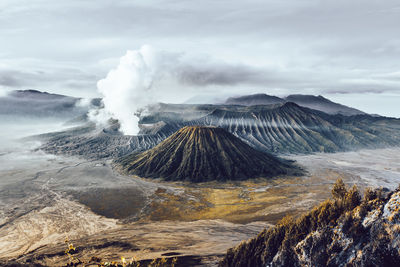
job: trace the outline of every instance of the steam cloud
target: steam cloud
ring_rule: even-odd
[[[184,89],[186,94],[191,88],[210,86],[208,85],[219,86],[228,85],[230,86],[241,83],[254,83],[265,82],[263,71],[244,65],[234,65],[218,62],[214,62],[210,59],[186,57],[184,54],[172,53],[161,51],[156,51],[149,46],[145,45],[138,50],[129,50],[124,56],[120,58],[119,64],[116,68],[111,70],[104,79],[98,81],[97,85],[98,91],[103,95],[103,100],[104,108],[99,110],[91,110],[88,117],[93,121],[99,124],[103,123],[112,117],[119,120],[120,126],[120,131],[127,135],[137,135],[140,129],[138,124],[139,120],[139,116],[146,108],[150,104],[156,102],[161,94],[176,94],[177,90]]]
[[[137,111],[139,112],[152,102],[152,93],[154,81],[160,74],[160,69],[159,58],[150,46],[142,46],[139,50],[129,51],[120,59],[119,64],[116,68],[111,70],[104,79],[100,80],[97,84],[98,91],[103,95],[104,110],[101,110],[95,114],[89,114],[96,122],[103,121],[108,117],[112,117],[118,119],[120,123],[120,130],[125,134],[130,135],[134,135],[139,132]]]

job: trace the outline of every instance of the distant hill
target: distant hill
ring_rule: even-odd
[[[382,190],[367,190],[362,198],[356,188],[346,189],[339,185],[334,187],[333,194],[334,198],[326,201],[311,211],[296,219],[288,217],[281,220],[275,227],[265,230],[249,241],[243,242],[235,248],[229,250],[219,267],[293,266],[291,267],[310,266],[322,267],[327,266],[398,266],[400,259],[400,189],[389,193]]]
[[[38,117],[43,118],[47,117],[66,118],[73,118],[84,114],[88,111],[88,107],[77,105],[81,98],[77,98],[58,94],[53,94],[30,89],[31,90],[19,90],[11,91],[8,95],[0,97],[0,115],[9,116],[20,116],[33,118]],[[94,98],[91,102],[92,105],[99,105],[99,100]]]
[[[29,89],[25,90],[20,90],[10,91],[9,96],[21,99],[22,98],[26,98],[30,99],[46,101],[49,100],[71,99],[76,99],[74,100],[78,99],[76,98],[63,95],[50,93],[46,92],[42,92],[37,90],[32,89]]]
[[[182,128],[152,149],[138,154],[132,154],[116,161],[122,168],[125,172],[143,177],[156,178],[163,178],[166,180],[174,180],[196,182],[203,182],[215,180],[221,181],[232,180],[242,180],[259,177],[272,177],[284,174],[297,174],[301,173],[299,169],[293,166],[288,162],[266,153],[254,149],[243,142],[238,138],[221,128],[198,126],[188,126]]]
[[[224,104],[249,106],[256,105],[265,105],[278,104],[288,102],[292,102],[304,107],[306,107],[324,112],[330,114],[340,114],[349,116],[356,115],[367,114],[357,109],[333,102],[328,99],[324,98],[323,96],[305,95],[298,94],[290,95],[284,98],[280,98],[278,97],[265,94],[255,94],[253,95],[247,95],[238,97],[228,98]]]
[[[331,100],[327,99],[320,95],[319,96],[295,94],[296,95],[289,95],[284,99],[289,102],[293,102],[299,105],[324,112],[330,114],[340,114],[349,116],[354,115],[361,115],[366,113],[356,109],[340,104],[331,101]]]

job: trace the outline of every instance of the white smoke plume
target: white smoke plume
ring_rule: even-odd
[[[137,113],[139,112],[152,102],[153,98],[154,81],[161,76],[161,61],[160,56],[156,54],[150,46],[143,46],[138,50],[132,51],[130,50],[120,59],[119,64],[116,68],[111,70],[104,79],[98,81],[97,85],[98,91],[103,95],[104,110],[99,111],[97,117],[92,112],[91,116],[95,122],[104,121],[108,114],[109,116],[119,120],[120,126],[120,130],[127,135],[136,135],[139,131],[138,123],[139,119]]]
[[[103,126],[111,118],[117,119],[120,124],[120,131],[127,135],[137,135],[140,129],[138,124],[140,115],[148,105],[161,100],[160,96],[173,96],[175,101],[184,97],[192,97],[196,89],[211,86],[231,86],[236,84],[245,83],[263,82],[264,73],[257,69],[241,64],[228,64],[220,61],[216,62],[208,57],[191,57],[181,53],[174,53],[162,51],[157,51],[146,45],[137,50],[130,50],[121,58],[117,67],[108,72],[107,77],[97,82],[97,87],[103,98],[104,109],[91,110],[88,114],[89,119]],[[213,90],[214,95],[217,90]]]

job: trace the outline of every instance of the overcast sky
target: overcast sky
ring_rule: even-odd
[[[168,101],[182,101],[191,95],[228,94],[236,95],[259,92],[280,95],[296,93],[309,94],[321,94],[333,100],[356,107],[368,112],[400,117],[400,2],[396,0],[259,0],[223,0],[169,0],[165,1],[103,0],[0,0],[0,91],[29,88],[84,97],[97,96],[96,83],[118,64],[118,59],[129,50],[135,50],[146,44],[163,51],[190,58],[194,64],[186,64],[182,86],[177,89],[165,88],[169,95]]]

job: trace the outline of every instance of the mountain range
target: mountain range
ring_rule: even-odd
[[[105,129],[97,129],[93,126],[86,125],[78,129],[45,135],[46,144],[41,148],[50,153],[61,154],[79,155],[90,158],[116,158],[134,152],[139,152],[153,147],[184,126],[211,126],[223,128],[254,148],[261,151],[278,154],[348,151],[369,148],[380,148],[400,145],[400,119],[368,115],[368,114],[348,116],[338,114],[334,115],[300,106],[292,102],[288,102],[281,104],[248,106],[232,105],[220,105],[158,104],[150,107],[148,114],[140,118],[141,133],[136,136],[130,136],[122,135],[118,130],[119,125],[116,121],[109,127]]]

